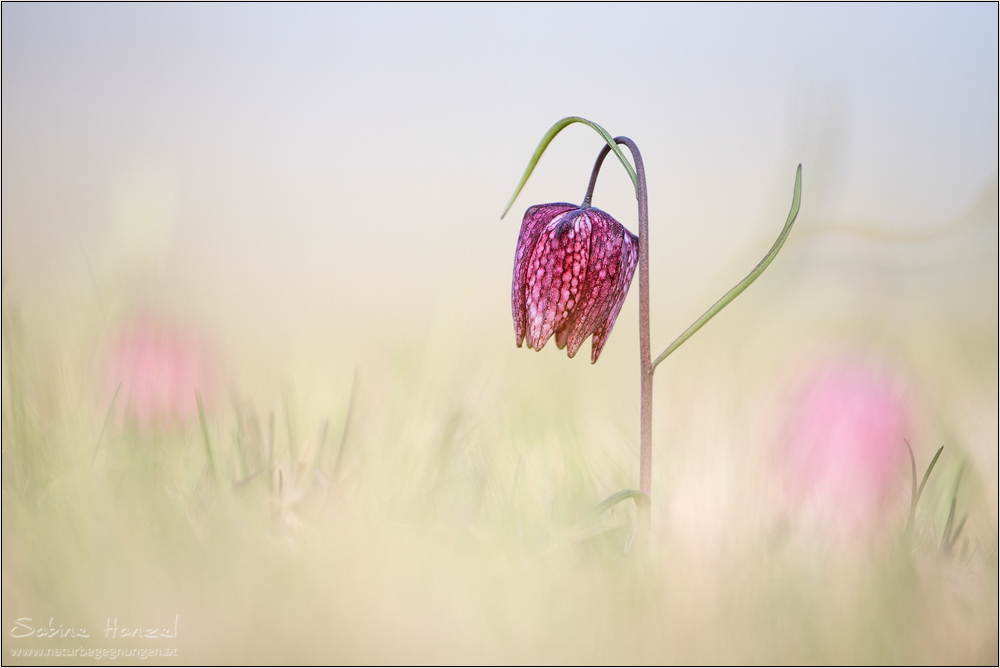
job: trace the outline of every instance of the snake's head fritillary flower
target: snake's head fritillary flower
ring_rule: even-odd
[[[568,348],[568,357],[573,357],[587,337],[592,335],[592,363],[596,362],[625,300],[638,260],[638,238],[608,214],[598,209],[565,203],[534,205],[526,211],[520,231],[515,258],[512,292],[512,309],[518,348],[527,337],[528,347],[539,351],[553,334],[559,349]]]

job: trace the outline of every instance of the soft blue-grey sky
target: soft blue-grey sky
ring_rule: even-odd
[[[224,302],[235,290],[294,309],[334,307],[353,293],[361,302],[392,298],[418,305],[450,268],[463,262],[492,278],[479,282],[502,307],[520,215],[532,202],[581,199],[600,139],[578,125],[557,138],[506,220],[497,218],[542,133],[560,117],[579,114],[638,141],[650,180],[654,285],[682,275],[740,277],[746,269],[719,266],[748,246],[769,244],[786,214],[796,163],[804,163],[805,193],[801,225],[848,223],[907,230],[940,225],[965,211],[998,171],[997,5],[993,4],[776,5],[393,5],[4,4],[3,10],[3,267],[8,286],[77,279],[87,264],[97,274],[131,270],[172,277]],[[634,228],[634,203],[621,168],[609,163],[594,202]]]

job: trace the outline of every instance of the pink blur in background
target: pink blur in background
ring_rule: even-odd
[[[906,476],[905,455],[909,424],[907,400],[897,377],[881,364],[862,357],[853,356],[830,359],[803,376],[785,419],[785,437],[784,464],[789,501],[806,517],[849,530],[869,528],[884,514]]]
[[[198,420],[197,394],[210,397],[214,388],[214,373],[208,348],[195,333],[181,327],[163,324],[146,315],[135,318],[121,329],[113,345],[107,368],[107,387],[112,396],[117,388],[116,413],[123,416],[126,422],[137,425],[141,430],[154,427],[186,426]]]

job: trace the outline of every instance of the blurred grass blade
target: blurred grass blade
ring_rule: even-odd
[[[769,265],[780,250],[788,236],[799,211],[801,196],[801,163],[797,169],[794,188],[793,200],[787,220],[780,234],[769,251],[751,272],[741,281],[722,297],[672,343],[652,362],[652,370],[733,300],[760,276]]]
[[[959,470],[952,496],[949,513],[943,533],[940,547],[940,551],[946,555],[950,555],[959,535],[964,527],[967,515],[961,520],[957,528],[953,529],[956,509],[957,505],[957,497],[964,469],[964,464]]]
[[[634,499],[637,506],[648,505],[650,502],[649,496],[640,491],[634,490],[622,490],[602,502],[593,510],[589,519],[591,520],[595,519],[620,502],[630,498]]]
[[[509,210],[533,171],[537,163],[549,144],[562,129],[574,123],[582,123],[590,127],[599,133],[627,170],[637,194],[638,194],[638,178],[632,166],[628,161],[610,134],[600,125],[579,117],[567,117],[557,122],[543,137],[530,161],[522,178],[505,208],[501,216],[501,220]]]
[[[907,439],[903,439],[907,449],[911,465],[911,503],[906,528],[907,533],[911,532],[914,522],[917,497],[917,486],[915,458],[911,447]]]
[[[945,446],[941,446],[935,454],[930,463],[924,475],[914,498],[913,503],[914,509],[922,493],[930,475],[936,464]]]
[[[941,552],[946,554],[950,552],[952,543],[950,539],[950,535],[952,530],[957,502],[957,496],[952,497],[949,514],[942,535],[941,545],[940,548]]]
[[[960,536],[968,518],[968,515],[965,515],[961,521],[960,521],[950,539],[948,550],[948,554],[951,554],[957,541]]]
[[[268,456],[267,469],[269,476],[269,483],[273,491],[274,453],[275,441],[274,430],[275,432],[275,417],[273,409],[269,411],[268,430]]]
[[[343,458],[353,415],[355,410],[355,404],[359,386],[359,374],[357,369],[355,369],[350,398],[341,437],[337,456],[331,477],[336,478],[339,473]]]
[[[324,419],[321,427],[315,454],[314,454],[312,466],[313,470],[320,470],[321,468],[325,453],[325,448],[329,427],[329,417]]]
[[[214,460],[211,448],[206,418],[201,397],[200,392],[196,391],[196,396],[200,421],[205,443],[211,477],[214,479],[216,474]]]
[[[648,508],[650,501],[649,495],[637,490],[626,489],[613,494],[598,505],[584,518],[576,523],[570,530],[570,534],[574,536],[573,540],[579,540],[593,534],[595,530],[588,527],[599,519],[603,514],[622,501],[633,498],[638,509]],[[626,554],[631,544],[630,538],[625,548]]]
[[[95,448],[93,460],[95,462],[110,418],[121,386],[121,381],[117,387],[111,401],[98,439]]]
[[[911,447],[908,442],[904,439],[906,445],[909,453],[911,464],[911,506],[905,531],[908,537],[912,532],[915,520],[915,512],[917,504],[932,470],[936,464],[945,446],[941,446],[935,454],[926,470],[919,486],[917,486],[916,479],[916,472],[915,459]]]

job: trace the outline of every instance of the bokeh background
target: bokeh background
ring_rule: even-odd
[[[16,621],[103,629],[110,616],[149,626],[180,617],[179,662],[210,661],[995,662],[997,655],[997,125],[997,5],[458,5],[3,5],[2,136],[4,648],[55,647],[53,639],[15,639]],[[641,556],[622,555],[636,524],[629,501],[584,530],[577,524],[603,497],[638,484],[637,287],[629,296],[600,361],[516,349],[509,307],[511,266],[521,212],[532,203],[581,200],[601,140],[583,125],[570,126],[553,142],[507,218],[498,218],[540,137],[557,119],[577,114],[634,139],[643,151],[650,189],[652,338],[655,355],[763,256],[787,215],[796,165],[803,164],[803,208],[787,245],[762,278],[659,369],[655,394],[653,528]],[[593,202],[636,231],[634,197],[623,169],[607,162]],[[945,446],[907,533],[911,469],[904,443],[912,445],[919,479],[937,448]]]

